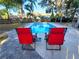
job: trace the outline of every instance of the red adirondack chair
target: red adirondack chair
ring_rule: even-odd
[[[64,38],[67,28],[51,28],[49,34],[45,36],[47,37],[46,43],[46,49],[51,50],[61,50],[61,44],[62,46],[64,42]],[[47,45],[51,45],[49,46],[54,45],[59,45],[59,49],[49,49],[47,46]]]
[[[19,43],[22,44],[22,49],[33,50],[35,49],[35,39],[37,38],[33,36],[31,32],[31,29],[29,28],[16,28],[17,33],[18,35]],[[34,47],[34,48],[31,46],[32,44]],[[27,45],[29,48],[26,48]]]

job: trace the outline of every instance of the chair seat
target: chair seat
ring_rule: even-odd
[[[64,33],[63,35],[61,34],[50,34],[48,38],[49,39],[48,42],[49,45],[63,45],[64,39]]]
[[[28,34],[28,35],[23,34],[22,36],[22,34],[18,36],[19,40],[19,43],[22,44],[32,44],[33,42],[33,37],[32,36]]]

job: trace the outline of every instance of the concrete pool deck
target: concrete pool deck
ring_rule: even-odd
[[[38,35],[39,38],[39,35],[42,39],[41,42],[36,42],[36,50],[34,51],[23,50],[21,49],[21,45],[19,44],[17,34],[15,29],[12,30],[8,32],[7,31],[8,37],[6,40],[8,40],[1,46],[0,47],[0,59],[60,59],[58,58],[63,59],[79,59],[79,31],[76,29],[71,27],[67,27],[68,29],[65,36],[65,41],[61,48],[61,51],[50,50],[46,50],[46,44],[44,38],[45,38],[45,34],[43,33]],[[61,27],[63,26],[66,27],[66,26],[56,23],[54,23],[52,24],[58,27],[62,26]],[[34,24],[32,23],[32,24],[26,25],[24,25],[28,27]]]

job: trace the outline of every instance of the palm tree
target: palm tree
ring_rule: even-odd
[[[36,8],[36,4],[37,0],[26,0],[26,2],[30,2],[26,4],[25,7],[26,10],[30,12],[27,13],[27,17],[30,16],[34,17],[33,16],[33,14],[32,14],[34,10],[34,5]],[[29,20],[28,18],[29,22],[31,19]],[[32,20],[33,20],[33,19],[32,18]]]
[[[0,4],[1,4],[6,7],[8,18],[9,20],[9,8],[13,8],[11,7],[16,6],[15,3],[15,1],[13,0],[0,0]]]
[[[51,17],[51,19],[55,17],[54,14],[54,12],[53,11],[55,6],[56,6],[54,2],[56,1],[50,0],[42,0],[39,4],[40,6],[44,8],[45,7],[46,9],[46,13],[51,13],[50,19]]]
[[[21,10],[21,14],[25,13],[24,12],[23,8],[23,4],[24,2],[23,1],[25,0],[15,0],[16,4],[17,7]]]
[[[43,0],[39,3],[38,3],[40,6],[44,8],[45,7],[47,7],[46,12],[47,13],[53,12],[53,7],[55,6],[54,1],[50,0]]]
[[[68,0],[70,1],[65,0],[66,8],[66,16],[68,16],[68,11],[71,7],[71,5],[74,0]]]
[[[1,19],[3,15],[4,16],[7,18],[3,18],[6,19],[9,17],[6,17],[7,14],[8,16],[7,11],[6,9],[1,9],[0,11],[0,15]]]
[[[26,0],[26,2],[30,2],[29,3],[25,5],[25,9],[29,11],[31,14],[34,10],[34,6],[36,6],[36,4],[37,0]]]
[[[70,10],[71,17],[72,21],[76,12],[77,8],[79,8],[79,0],[70,0],[68,1],[66,0],[65,4],[66,2],[66,14],[68,17],[68,10]],[[72,10],[71,11],[71,9],[72,9]]]

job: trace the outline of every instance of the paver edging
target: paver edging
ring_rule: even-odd
[[[7,41],[4,39],[8,38],[8,37],[7,33],[2,33],[1,35],[0,33],[0,38],[2,41],[1,40],[0,44],[5,41]]]

